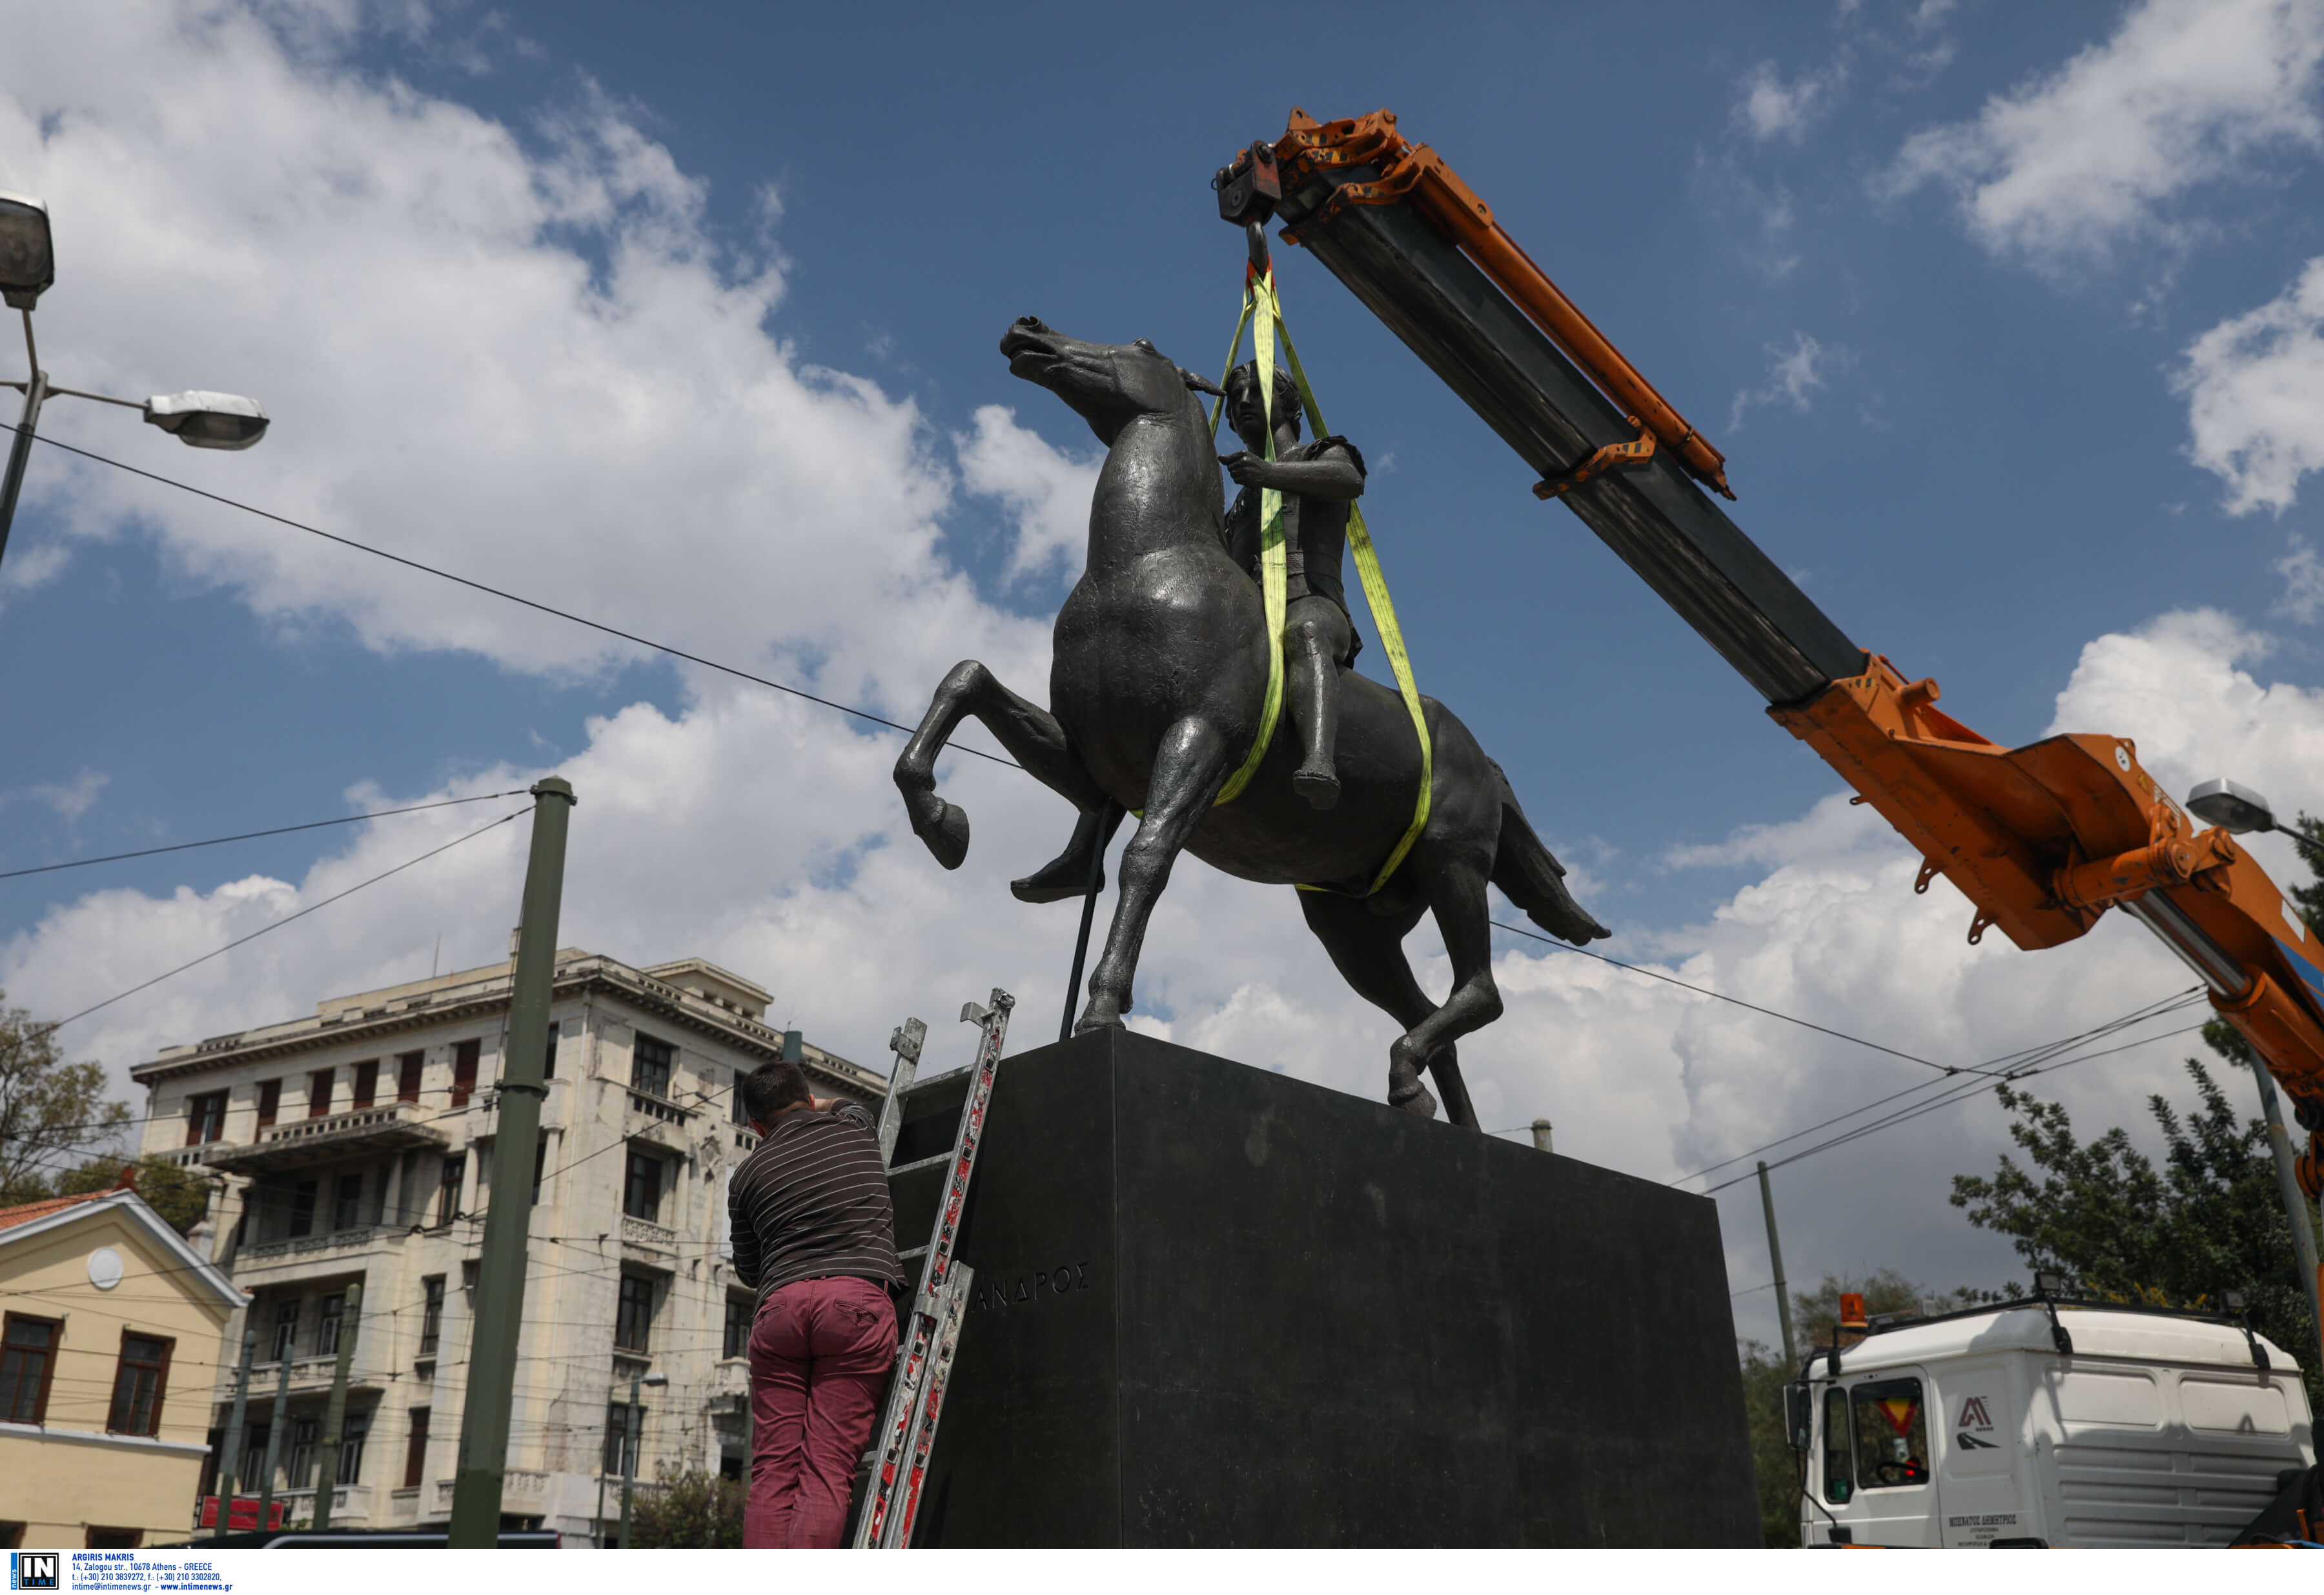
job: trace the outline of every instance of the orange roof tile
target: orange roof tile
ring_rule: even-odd
[[[75,1205],[98,1200],[115,1194],[110,1190],[48,1199],[25,1204],[0,1209],[0,1231],[42,1219]]]

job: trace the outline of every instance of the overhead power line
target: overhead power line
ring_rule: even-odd
[[[52,1034],[62,1028],[274,931],[462,844],[530,812],[530,804],[478,828],[212,950],[18,1038],[14,1045],[20,1048]]]
[[[37,439],[58,449],[260,517],[346,547],[590,629],[643,648],[781,692],[891,730],[911,734],[915,729],[860,709],[586,616],[438,567],[148,470],[36,433]],[[947,742],[947,748],[1008,767],[1021,769],[1014,761],[957,742]]]
[[[442,800],[257,831],[20,869],[0,871],[0,880],[306,831],[504,798],[528,795],[526,788],[453,799]]]

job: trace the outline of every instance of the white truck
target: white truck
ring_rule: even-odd
[[[1837,1351],[1819,1348],[1786,1396],[1790,1438],[1802,1466],[1801,1543],[1913,1547],[2227,1545],[2279,1492],[2289,1472],[2315,1463],[2310,1413],[2295,1360],[2264,1337],[2224,1318],[2041,1299],[1873,1327],[1863,1340]]]

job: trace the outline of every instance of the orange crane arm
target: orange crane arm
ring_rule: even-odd
[[[1213,180],[1227,220],[1288,223],[1282,235],[1321,259],[1543,475],[1536,494],[1562,499],[1770,701],[1769,715],[1815,750],[1923,855],[1919,890],[1941,872],[1975,905],[1971,943],[1994,926],[2029,951],[2080,937],[2112,907],[2142,922],[2183,959],[2294,1100],[2303,1127],[2324,1129],[2324,970],[2313,931],[2233,833],[2200,825],[2144,770],[2128,739],[2075,733],[2006,749],[1939,711],[1936,682],[1912,678],[1852,643],[1702,489],[1729,498],[1723,456],[1629,363],[1499,225],[1489,207],[1434,152],[1403,136],[1391,112],[1322,124],[1296,109],[1281,139],[1251,146]],[[2324,1184],[2324,1139],[2313,1139],[2300,1173],[2311,1198]]]

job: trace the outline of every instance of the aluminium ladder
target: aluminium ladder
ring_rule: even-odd
[[[890,1178],[912,1170],[948,1164],[927,1246],[900,1255],[924,1258],[921,1282],[914,1295],[881,1422],[874,1433],[870,1471],[852,1542],[853,1549],[908,1547],[974,1270],[954,1256],[1014,998],[995,987],[988,1005],[964,1004],[961,1020],[980,1026],[982,1035],[953,1145],[945,1152],[889,1171]],[[897,1059],[878,1129],[883,1163],[891,1158],[902,1123],[903,1100],[916,1074],[927,1026],[915,1018],[896,1030],[890,1042]]]

